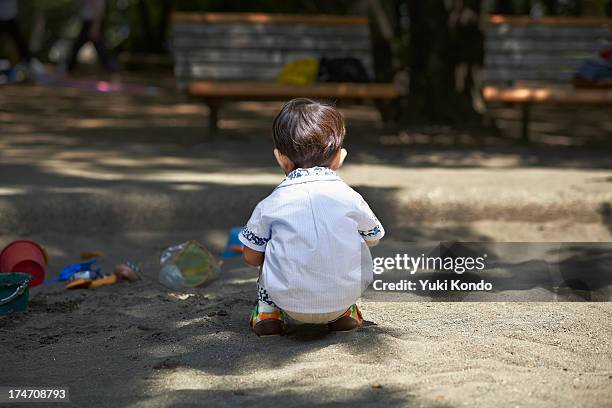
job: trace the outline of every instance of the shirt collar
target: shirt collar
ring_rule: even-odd
[[[318,181],[337,181],[342,179],[329,167],[317,166],[316,167],[306,168],[298,168],[289,173],[283,181],[279,184],[278,188],[296,184]]]

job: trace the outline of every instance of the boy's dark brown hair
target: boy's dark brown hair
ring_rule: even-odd
[[[273,123],[273,135],[275,147],[292,161],[296,167],[306,168],[316,166],[325,166],[329,165],[334,155],[342,146],[345,134],[344,119],[340,112],[332,106],[306,98],[298,98],[287,102],[276,116]]]

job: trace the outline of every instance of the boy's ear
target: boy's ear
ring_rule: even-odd
[[[347,150],[343,148],[338,150],[334,156],[332,161],[330,167],[332,170],[336,170],[341,167],[347,155]]]
[[[294,165],[292,161],[286,155],[282,154],[279,150],[275,148],[273,151],[273,153],[276,159],[278,164],[285,173],[285,174],[289,174],[294,168]]]

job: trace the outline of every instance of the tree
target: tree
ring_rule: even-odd
[[[483,36],[479,26],[481,7],[481,1],[455,0],[448,2],[441,0],[415,1],[407,0],[410,24],[409,33],[410,42],[409,49],[410,87],[404,117],[412,121],[442,123],[467,123],[477,121],[479,116],[474,103],[478,93],[477,76],[483,60]]]

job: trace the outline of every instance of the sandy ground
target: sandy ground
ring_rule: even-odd
[[[106,268],[123,258],[146,260],[144,280],[132,284],[125,282],[95,290],[65,291],[60,284],[32,289],[31,309],[25,314],[0,317],[0,385],[68,386],[74,406],[129,407],[228,406],[312,406],[478,406],[607,407],[612,393],[612,303],[502,303],[380,302],[365,300],[361,303],[367,323],[363,329],[352,333],[328,334],[317,329],[297,329],[284,337],[259,339],[248,330],[247,319],[253,301],[256,270],[243,266],[239,259],[225,262],[221,279],[206,287],[175,293],[157,283],[156,256],[165,245],[195,237],[215,248],[216,240],[193,232],[163,236],[144,234],[125,237],[91,237],[57,236],[53,267],[74,258],[74,250],[104,248],[110,254],[101,264]]]
[[[225,112],[221,123],[225,140],[201,141],[206,112],[201,106],[170,98],[149,100],[109,95],[94,98],[67,90],[50,91],[35,87],[5,87],[0,97],[0,247],[20,236],[44,243],[50,254],[50,276],[77,260],[80,250],[104,250],[103,270],[124,259],[145,262],[143,281],[68,293],[60,284],[33,288],[28,313],[0,317],[0,386],[68,386],[74,406],[111,407],[251,406],[478,406],[606,407],[612,395],[612,303],[497,303],[383,302],[367,297],[361,302],[367,325],[353,333],[328,334],[316,329],[298,329],[283,337],[259,339],[250,332],[246,321],[254,299],[256,271],[235,260],[224,263],[222,278],[208,286],[175,294],[157,283],[157,257],[165,247],[193,238],[220,252],[229,228],[243,222],[253,207],[280,179],[269,152],[267,133],[275,104],[242,104]],[[389,146],[348,139],[351,155],[342,176],[360,189],[384,221],[390,236],[376,251],[390,251],[410,241],[612,241],[612,161],[608,152],[570,148],[494,146],[484,148]],[[385,134],[371,108],[346,107],[353,134]]]

